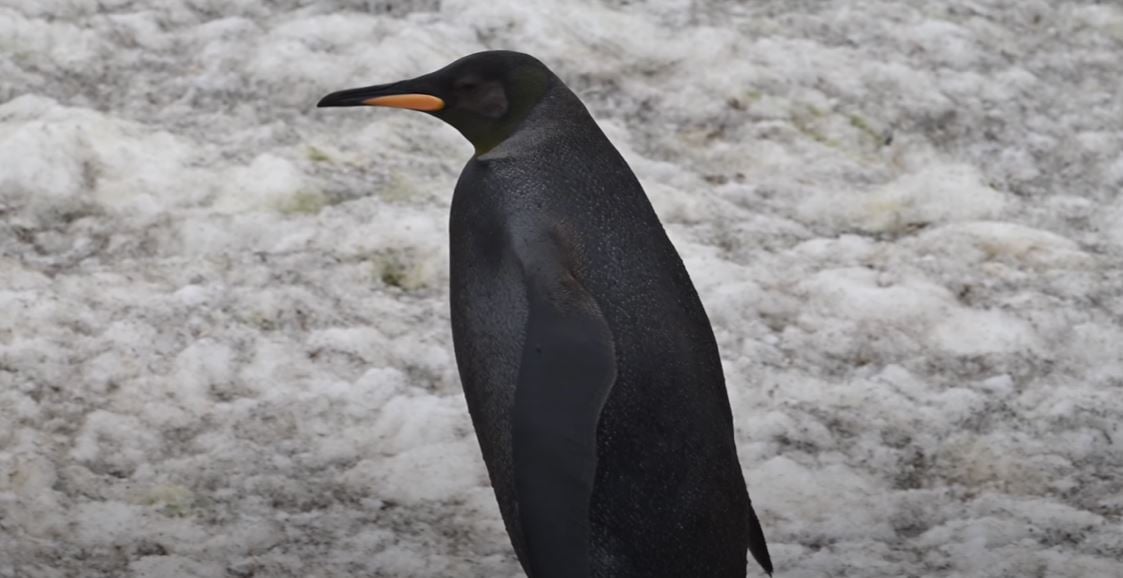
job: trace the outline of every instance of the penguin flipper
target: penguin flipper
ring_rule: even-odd
[[[523,562],[531,578],[584,578],[591,575],[589,514],[596,467],[596,431],[600,413],[616,378],[615,350],[612,333],[596,302],[577,279],[552,250],[547,252],[547,258],[523,262],[528,291],[528,322],[515,395],[512,440],[516,496],[525,549]]]

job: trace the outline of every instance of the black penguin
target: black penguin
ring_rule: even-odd
[[[636,177],[573,92],[539,60],[518,52],[490,51],[469,55],[435,72],[409,80],[333,93],[320,100],[319,107],[370,105],[419,109],[447,122],[462,133],[477,149],[458,179],[451,206],[451,316],[456,358],[470,413],[508,533],[521,564],[531,578],[640,577],[745,577],[747,548],[769,575],[772,568],[763,533],[750,502],[736,452],[731,414],[719,354],[708,318],[684,267]]]

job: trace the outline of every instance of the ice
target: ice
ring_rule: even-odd
[[[1116,576],[1123,551],[1123,194],[1123,7],[1114,2],[997,0],[800,2],[349,0],[255,2],[206,0],[0,0],[0,577],[363,576],[521,576],[500,520],[457,378],[449,328],[447,216],[452,187],[472,148],[453,129],[417,113],[313,107],[326,92],[421,74],[477,50],[507,48],[537,54],[574,88],[638,174],[694,279],[722,350],[742,464],[780,576]]]

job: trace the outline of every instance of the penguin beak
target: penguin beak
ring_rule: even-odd
[[[331,93],[320,100],[317,107],[379,106],[402,108],[427,112],[436,112],[445,108],[445,102],[439,97],[412,90],[408,86],[411,82],[402,82],[351,89]]]

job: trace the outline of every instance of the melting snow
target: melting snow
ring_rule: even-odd
[[[451,129],[420,114],[381,110],[316,110],[313,103],[328,91],[420,74],[482,48],[512,48],[539,55],[576,89],[638,172],[695,279],[723,353],[741,458],[780,576],[1119,576],[1123,549],[1123,109],[1123,8],[1113,2],[997,0],[788,2],[359,0],[283,1],[3,0],[0,8],[0,577],[365,576],[518,576],[455,376],[447,309],[447,211],[454,180],[472,148]]]

